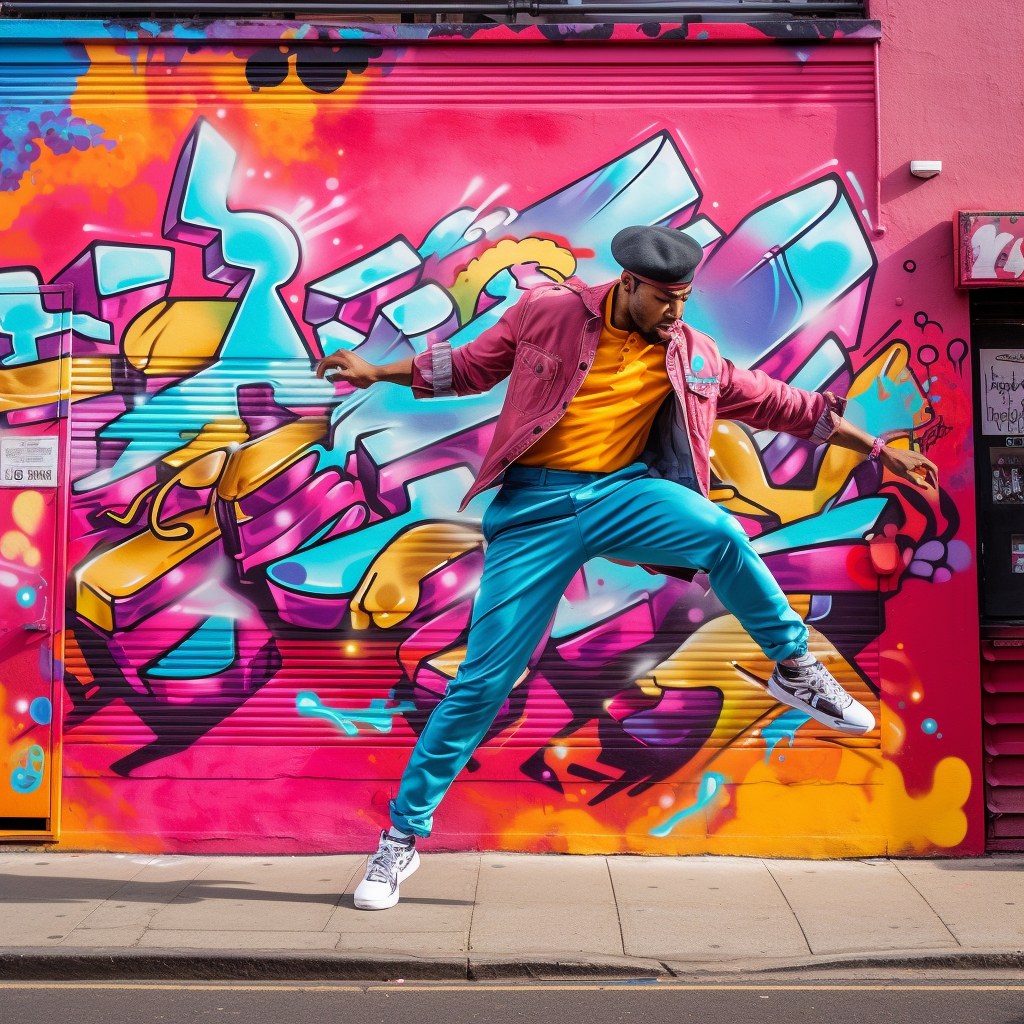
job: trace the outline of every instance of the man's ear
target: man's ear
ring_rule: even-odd
[[[620,281],[625,291],[630,294],[633,292],[635,285],[635,279],[625,270],[621,273]]]

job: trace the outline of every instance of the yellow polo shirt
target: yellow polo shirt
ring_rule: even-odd
[[[609,292],[604,307],[603,326],[595,359],[580,389],[559,421],[517,460],[524,465],[583,472],[613,472],[637,461],[644,449],[657,412],[671,388],[665,364],[666,349],[663,344],[651,345],[637,334],[618,330],[611,325],[611,313],[615,290]]]

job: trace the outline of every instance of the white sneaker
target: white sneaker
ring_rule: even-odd
[[[382,831],[377,852],[368,859],[365,875],[353,894],[356,908],[367,910],[380,910],[390,908],[399,902],[399,884],[416,871],[420,863],[419,855],[415,848],[415,835],[403,840],[395,838]]]
[[[862,735],[874,728],[875,721],[871,712],[847,693],[821,662],[812,657],[806,659],[806,664],[791,666],[777,663],[767,685],[769,691],[779,702],[804,712],[832,729],[851,735]]]

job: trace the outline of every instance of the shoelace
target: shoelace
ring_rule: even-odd
[[[840,709],[844,709],[853,703],[853,699],[832,676],[821,662],[816,662],[811,668],[810,677],[805,684],[818,695],[823,697]]]
[[[371,857],[366,876],[367,880],[382,882],[390,882],[397,871],[401,853],[405,848],[385,840],[376,853]]]

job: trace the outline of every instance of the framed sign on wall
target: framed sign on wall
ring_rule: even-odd
[[[960,211],[957,217],[957,286],[961,288],[1024,285],[1024,212],[978,212]]]

